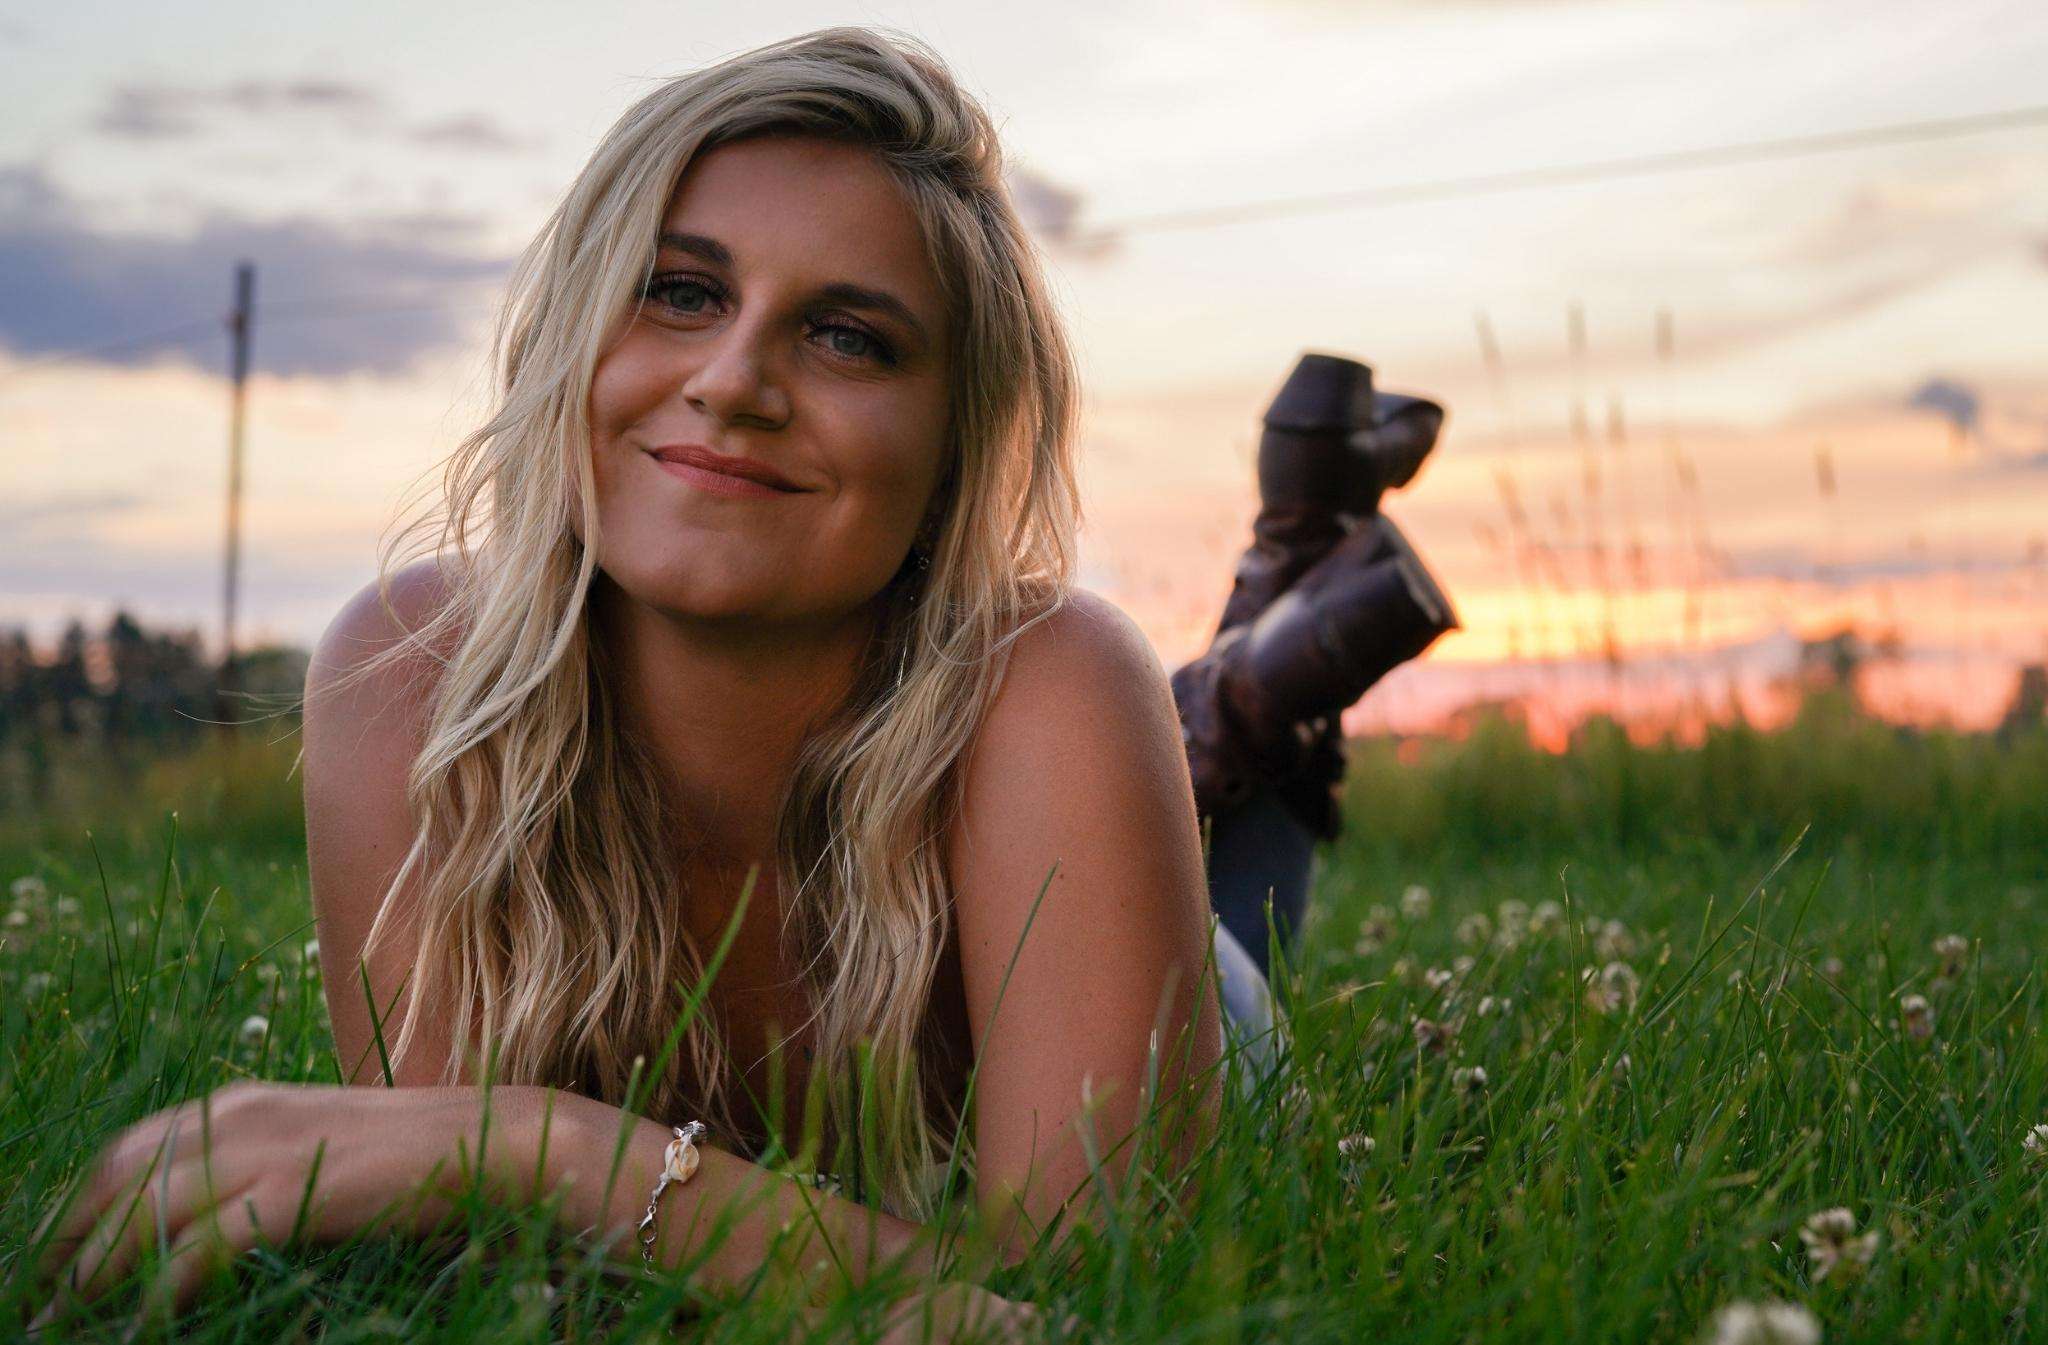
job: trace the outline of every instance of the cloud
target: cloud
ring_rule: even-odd
[[[330,78],[287,81],[240,81],[212,87],[147,83],[118,85],[109,91],[108,100],[93,122],[94,129],[108,136],[139,140],[188,138],[202,133],[208,120],[226,114],[243,117],[268,117],[289,113],[348,115],[360,120],[379,120],[387,111],[380,96],[367,87]]]
[[[1907,398],[1907,408],[1932,411],[1947,420],[1957,435],[1965,437],[1973,436],[1979,428],[1982,414],[1982,400],[1976,391],[1957,381],[1936,376],[1925,381]]]
[[[488,152],[514,152],[529,148],[530,141],[507,130],[486,116],[471,114],[418,125],[408,132],[408,137],[416,143],[433,147]]]
[[[1947,421],[1958,442],[1971,442],[1984,452],[1989,469],[2011,471],[2034,471],[2048,469],[2048,448],[2042,448],[2044,431],[2048,431],[2048,415],[2023,405],[1994,404],[1978,389],[1951,377],[1936,376],[1924,380],[1905,401],[1906,408],[1931,412]]]
[[[1079,226],[1086,198],[1080,192],[1060,186],[1050,179],[1031,170],[1012,165],[1006,168],[1006,179],[1013,202],[1024,224],[1051,249],[1090,259],[1098,258],[1114,250],[1114,242],[1086,232]]]
[[[244,80],[215,85],[184,85],[153,82],[120,84],[110,89],[91,126],[102,135],[149,143],[198,138],[227,123],[262,123],[293,115],[341,120],[353,128],[388,132],[420,145],[474,152],[507,153],[531,148],[531,138],[515,134],[486,115],[474,113],[409,124],[379,92],[367,85],[328,77],[291,80]]]
[[[58,492],[36,500],[0,505],[0,529],[18,532],[82,517],[98,518],[135,509],[146,502],[141,492],[120,490]]]
[[[266,222],[213,211],[188,235],[113,233],[97,226],[89,210],[36,169],[0,168],[0,343],[16,356],[33,357],[104,347],[95,362],[130,367],[169,358],[197,367],[218,368],[221,345],[203,341],[206,322],[227,308],[234,264],[246,258],[258,266],[254,364],[261,371],[286,375],[397,374],[431,351],[462,345],[487,308],[487,284],[504,275],[509,259],[477,255],[463,245],[481,226],[456,216],[435,215],[425,229],[418,220],[340,226],[301,217]],[[198,324],[183,344],[119,344],[125,336],[145,337],[181,324]]]
[[[1917,549],[1876,554],[1838,563],[1828,563],[1809,549],[1794,544],[1733,549],[1725,554],[1725,579],[1765,579],[1841,588],[1882,581],[1903,581],[1965,573],[1978,577],[1994,573],[2019,573],[2028,567],[2022,560],[1977,556],[1965,564],[1952,555],[1936,556]]]

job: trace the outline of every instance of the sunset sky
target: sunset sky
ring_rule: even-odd
[[[2048,13],[2038,0],[1662,3],[1657,0],[952,4],[151,6],[83,1],[0,19],[0,596],[0,619],[47,637],[68,616],[101,619],[119,602],[152,620],[217,629],[226,412],[224,312],[238,256],[260,268],[249,435],[244,638],[309,641],[373,569],[376,540],[404,495],[483,413],[481,341],[499,280],[613,118],[654,81],[820,25],[885,24],[929,40],[997,117],[1084,362],[1087,582],[1127,606],[1171,665],[1202,648],[1256,504],[1250,475],[1259,412],[1302,349],[1350,354],[1375,365],[1383,387],[1431,394],[1451,409],[1438,456],[1388,507],[1441,575],[1467,627],[1367,697],[1355,724],[1421,726],[1473,696],[1532,694],[1555,716],[1607,701],[1644,716],[1762,686],[1789,667],[1800,639],[1852,620],[1901,644],[1870,689],[1894,713],[1982,723],[1998,715],[2019,662],[2048,659]],[[2031,109],[1999,129],[1535,187],[1268,210],[1204,224],[1196,212]],[[1122,226],[1108,247],[1076,247],[1067,235]]]

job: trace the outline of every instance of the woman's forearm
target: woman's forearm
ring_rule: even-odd
[[[710,1285],[736,1285],[754,1280],[772,1255],[783,1269],[807,1275],[836,1272],[858,1281],[892,1262],[917,1275],[930,1275],[936,1261],[931,1229],[819,1191],[717,1148],[714,1135],[700,1148],[701,1166],[690,1182],[670,1186],[658,1202],[654,1256],[658,1268],[689,1266]],[[667,1127],[577,1094],[536,1087],[493,1089],[491,1145],[506,1143],[508,1166],[491,1169],[517,1178],[516,1197],[562,1195],[558,1215],[565,1232],[606,1242],[611,1259],[637,1269],[642,1265],[638,1228],[672,1134]]]

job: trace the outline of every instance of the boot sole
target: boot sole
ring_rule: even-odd
[[[1390,517],[1382,512],[1375,521],[1383,549],[1398,561],[1401,576],[1417,606],[1444,632],[1463,629],[1448,595],[1430,572],[1417,551]]]

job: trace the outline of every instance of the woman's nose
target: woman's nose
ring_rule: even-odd
[[[789,396],[764,349],[767,334],[753,331],[746,324],[733,324],[696,347],[703,359],[684,381],[681,391],[692,408],[724,425],[749,424],[764,428],[777,428],[788,418]]]

